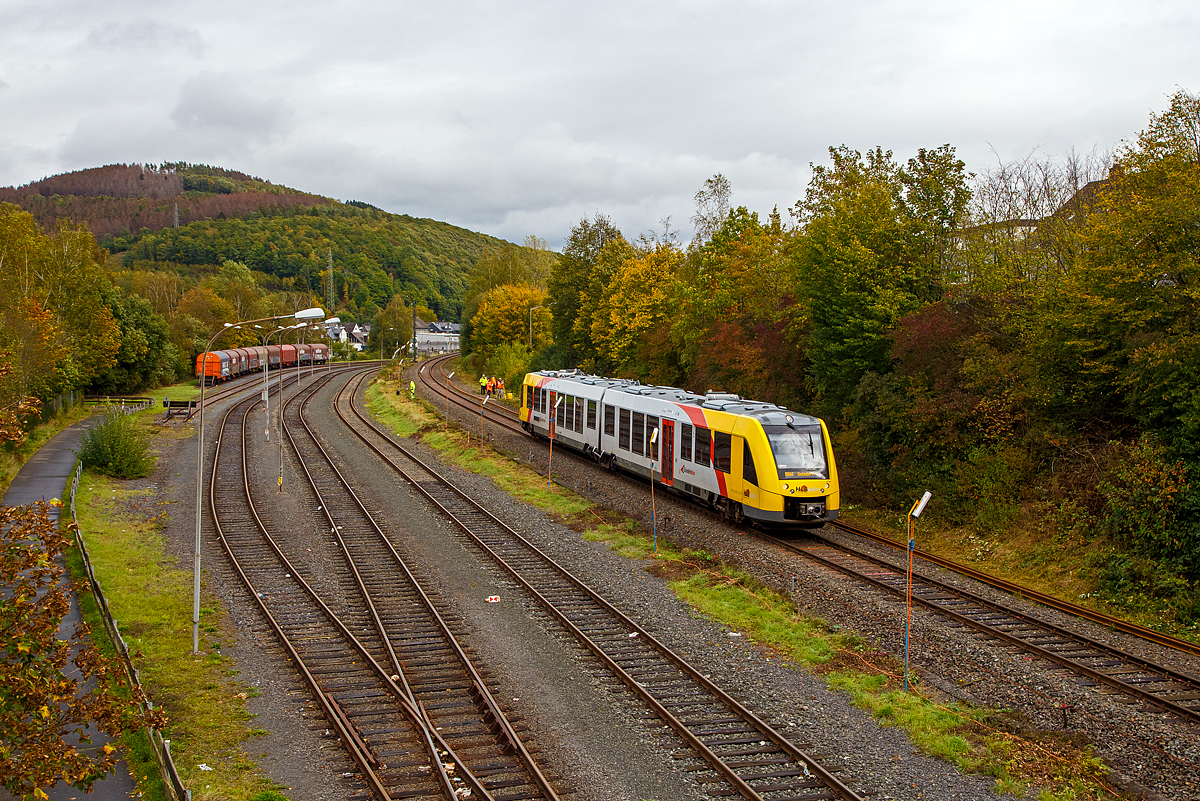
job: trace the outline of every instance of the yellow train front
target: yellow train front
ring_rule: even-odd
[[[725,394],[698,395],[673,387],[644,386],[636,382],[587,375],[574,371],[544,371],[527,374],[523,386],[521,419],[527,431],[594,458],[607,467],[637,474],[719,510],[734,521],[748,520],[774,527],[812,527],[836,519],[840,508],[837,471],[828,432],[823,420],[776,406]]]

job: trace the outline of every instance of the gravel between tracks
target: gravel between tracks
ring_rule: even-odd
[[[462,617],[469,645],[487,665],[499,698],[533,731],[550,733],[536,738],[540,763],[581,799],[684,799],[708,797],[686,770],[695,763],[673,758],[681,743],[637,705],[505,579],[417,501],[403,483],[389,476],[329,411],[333,389],[324,391],[313,409],[325,438],[405,554],[420,563],[446,607]],[[444,467],[462,487],[707,673],[724,688],[832,767],[842,767],[841,780],[880,799],[996,799],[986,778],[961,775],[944,762],[917,755],[902,732],[880,727],[817,679],[694,613],[639,564],[623,559],[499,491],[490,480]],[[1126,705],[965,632],[945,627],[937,617],[914,613],[915,662],[930,686],[977,703],[1009,706],[1049,730],[1061,726],[1063,701],[1068,702],[1068,730],[1086,737],[1118,769],[1123,785],[1148,787],[1146,798],[1197,799],[1197,732],[1170,718],[1132,713]],[[267,735],[246,744],[264,769],[297,799],[345,799],[359,790],[351,766],[325,731],[293,669],[285,662],[212,537],[206,513],[203,555],[208,589],[222,600],[239,639],[221,650],[235,662],[241,679],[262,693],[247,703]],[[902,607],[894,601],[782,553],[758,539],[718,523],[680,503],[660,500],[660,533],[685,546],[705,548],[740,564],[780,590],[796,574],[799,599],[810,613],[855,631],[894,653],[902,648]],[[195,437],[167,442],[154,481],[169,505],[167,536],[181,565],[191,566],[195,486]],[[336,557],[327,550],[289,457],[285,458],[285,490],[270,511],[272,524],[287,532],[288,548],[312,561],[304,573],[328,575]],[[604,505],[638,517],[646,516],[645,489],[607,479],[584,463],[566,457],[555,461],[556,477]],[[498,447],[544,471],[545,448],[521,436],[499,435]],[[276,442],[256,455],[259,485],[275,490]],[[211,414],[205,447],[211,454]],[[500,595],[500,604],[485,603],[488,595]]]

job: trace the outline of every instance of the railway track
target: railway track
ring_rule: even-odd
[[[259,399],[255,395],[228,409],[220,421],[209,488],[210,513],[219,542],[267,622],[322,709],[329,724],[354,762],[373,796],[383,799],[422,796],[458,799],[469,789],[475,798],[492,798],[431,723],[428,714],[387,662],[388,636],[378,630],[365,609],[337,615],[302,575],[309,567],[291,562],[257,510],[248,462],[249,418]]]
[[[553,618],[685,742],[700,765],[695,774],[711,795],[735,795],[765,801],[776,799],[861,799],[803,750],[737,702],[627,616],[474,501],[382,430],[356,403],[363,376],[347,383],[334,406],[338,414],[351,430],[522,587]]]
[[[263,377],[261,372],[238,377],[211,389],[206,389],[204,396],[204,407],[208,409],[243,392],[261,388],[264,383]],[[327,363],[313,368],[301,368],[301,371],[311,376],[350,369],[362,369],[362,364],[348,363],[335,364]],[[272,392],[276,391],[279,380],[279,367],[269,373],[268,385]],[[294,380],[295,367],[283,368],[285,377],[289,382]]]
[[[914,604],[934,611],[958,625],[967,626],[1077,674],[1087,683],[1107,686],[1148,705],[1193,722],[1200,722],[1200,680],[1126,652],[963,589],[929,577],[914,574],[912,597]],[[903,599],[908,591],[906,570],[881,559],[847,547],[820,539],[810,543],[801,543],[762,534],[776,546],[803,556]]]
[[[1012,605],[996,602],[923,574],[914,574],[913,601],[951,620],[954,625],[970,627],[1076,674],[1082,683],[1108,687],[1146,705],[1192,722],[1200,722],[1200,678],[1185,674],[1022,612]],[[831,540],[815,532],[807,532],[815,543],[801,544],[777,537],[762,535],[774,545],[890,593],[907,594],[906,570]],[[1154,643],[1190,653],[1200,653],[1200,646],[1042,594],[921,551],[917,557],[1008,592]],[[480,402],[445,377],[443,358],[428,362],[419,375],[435,392],[461,407],[479,414]],[[486,405],[485,413],[490,424],[527,437],[515,412],[503,406]],[[835,528],[899,550],[905,549],[902,544],[839,522]]]
[[[348,594],[361,600],[381,641],[382,651],[376,658],[389,667],[412,705],[422,710],[433,729],[443,733],[445,746],[457,754],[462,768],[477,777],[485,799],[502,790],[504,799],[557,799],[558,797],[455,636],[452,627],[335,464],[308,420],[308,407],[321,384],[302,389],[284,407],[284,432],[312,489],[313,516],[324,520],[349,569],[341,576]]]

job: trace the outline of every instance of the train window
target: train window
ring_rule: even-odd
[[[571,396],[566,396],[563,402],[563,407],[565,411],[565,421],[562,425],[568,430],[574,430],[575,407],[575,399]]]
[[[620,409],[619,439],[618,444],[621,449],[629,450],[630,446],[630,434],[631,418],[630,411],[626,409]]]
[[[747,440],[743,440],[743,479],[748,482],[757,486],[758,482],[756,470],[751,451]]]
[[[556,420],[556,427],[561,428],[564,424],[564,408],[566,405],[566,401],[564,400],[560,403],[558,398],[556,398],[556,408],[557,410],[555,414]]]
[[[593,400],[587,400],[587,428],[591,430],[595,430],[597,426],[597,402]]]
[[[657,430],[659,425],[659,421],[657,417],[647,416],[646,421],[646,429],[645,433],[646,441],[646,455],[653,460],[658,460],[658,442],[651,443],[653,432]]]
[[[828,478],[829,474],[824,452],[822,432],[819,425],[812,426],[764,426],[773,453],[780,478],[790,478],[813,477]]]
[[[535,400],[538,392],[537,388],[527,385],[525,387],[525,400],[523,405],[531,410],[535,408],[536,400]]]
[[[581,433],[583,430],[584,414],[584,398],[574,398],[575,410],[574,429],[577,433]]]
[[[710,465],[711,446],[710,433],[709,429],[702,427],[696,427],[695,432],[695,463],[706,466]]]
[[[604,434],[611,437],[615,435],[615,421],[616,411],[614,407],[610,405],[604,405]]]
[[[635,411],[632,415],[632,451],[637,454],[643,454],[645,442],[645,415]]]
[[[722,472],[729,473],[731,469],[732,447],[732,437],[730,433],[717,431],[713,433],[713,461],[714,467]]]
[[[691,425],[682,423],[680,437],[680,456],[682,460],[692,461],[692,442],[693,430]]]

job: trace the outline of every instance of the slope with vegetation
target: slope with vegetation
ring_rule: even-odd
[[[348,323],[373,323],[391,342],[409,339],[414,303],[423,319],[459,319],[473,266],[488,254],[516,246],[441,222],[389,214],[362,202],[343,203],[277,185],[233,170],[181,162],[159,165],[112,165],[54,176],[21,187],[0,189],[0,276],[11,289],[0,301],[0,365],[9,369],[0,379],[0,407],[23,426],[78,393],[134,393],[189,375],[196,355],[226,322],[285,314],[319,304]],[[216,347],[261,344],[265,330],[224,332]]]

